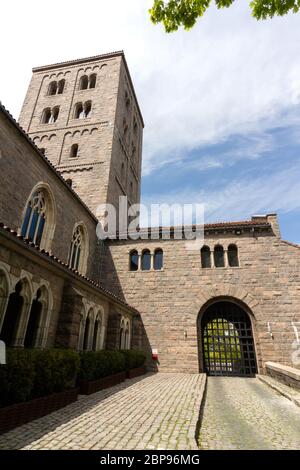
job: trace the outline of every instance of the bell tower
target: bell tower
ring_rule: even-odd
[[[118,211],[119,196],[126,195],[130,204],[140,203],[141,162],[142,158],[143,121],[124,54],[122,51],[34,68],[32,78],[24,101],[19,120],[20,124],[55,167],[69,183],[95,215],[98,205],[106,203],[113,204]]]

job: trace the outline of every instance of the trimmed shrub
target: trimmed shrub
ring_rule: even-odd
[[[79,380],[86,380],[91,381],[100,379],[107,376],[115,374],[119,372],[125,371],[125,358],[123,354],[119,351],[101,350],[102,351],[90,352],[84,352],[80,354],[80,370],[78,376]]]
[[[1,407],[30,400],[34,398],[50,395],[74,387],[79,366],[79,354],[70,350],[27,350],[9,349],[7,352],[7,365],[0,366],[0,405]]]
[[[136,350],[121,350],[123,351],[119,351],[124,355],[125,361],[125,370],[127,371],[131,369],[138,368],[143,366],[146,360],[146,356],[144,352]]]

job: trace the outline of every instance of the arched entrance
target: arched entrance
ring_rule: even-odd
[[[215,376],[254,376],[257,371],[257,366],[253,334],[251,322],[249,315],[242,307],[235,303],[230,301],[217,301],[206,308],[201,319],[201,335],[204,370],[208,375]]]

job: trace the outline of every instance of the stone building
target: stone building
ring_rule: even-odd
[[[184,238],[180,240],[174,238],[174,228],[170,228],[171,237],[167,240],[161,227],[156,229],[157,238],[98,240],[96,233],[98,219],[102,214],[101,204],[110,203],[118,210],[119,196],[127,196],[129,205],[140,202],[143,120],[123,52],[118,52],[99,56],[35,68],[23,106],[18,125],[2,105],[0,109],[0,223],[0,338],[15,347],[47,347],[58,346],[84,350],[107,348],[143,348],[148,354],[149,367],[170,372],[197,372],[205,370],[210,374],[251,375],[264,369],[264,363],[270,360],[292,365],[297,333],[300,328],[300,246],[281,240],[276,214],[253,217],[247,221],[206,224],[204,245],[197,251],[187,250]]]

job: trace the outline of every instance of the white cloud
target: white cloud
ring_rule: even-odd
[[[113,50],[125,49],[129,65],[145,119],[144,171],[145,175],[169,162],[183,162],[187,153],[206,144],[222,142],[233,135],[261,134],[257,149],[258,155],[270,141],[264,141],[264,130],[282,123],[282,115],[288,110],[289,120],[297,114],[300,101],[299,15],[291,15],[265,22],[258,22],[251,17],[248,2],[236,2],[229,10],[217,11],[213,7],[191,32],[180,31],[170,35],[165,34],[161,26],[155,26],[150,23],[147,11],[152,0],[112,0],[108,1],[91,0],[85,5],[79,0],[51,0],[51,6],[43,9],[40,0],[12,0],[2,4],[1,12],[0,44],[7,44],[7,48],[2,48],[2,72],[0,82],[3,103],[17,116],[30,78],[32,66],[92,55]],[[206,164],[223,165],[222,161],[207,159]],[[241,151],[240,158],[248,158],[244,147]],[[253,141],[249,148],[253,151]]]

